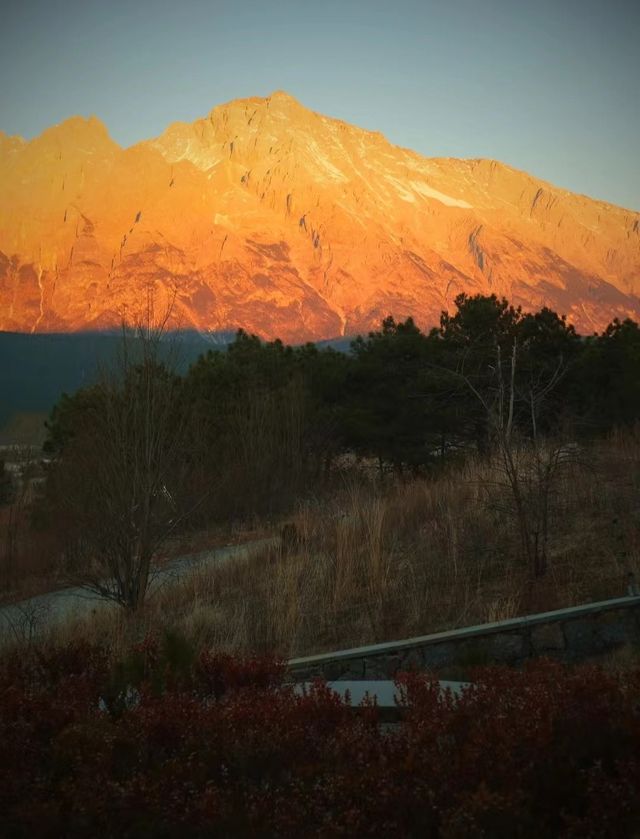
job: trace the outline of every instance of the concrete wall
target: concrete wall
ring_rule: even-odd
[[[572,662],[582,661],[627,645],[640,646],[640,597],[625,597],[586,605],[430,635],[290,660],[289,667],[291,673],[298,681],[320,676],[328,680],[345,679],[390,679],[397,671],[417,669],[462,669],[476,665],[499,663],[517,666],[533,656],[548,656]]]

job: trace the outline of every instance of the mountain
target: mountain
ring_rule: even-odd
[[[63,392],[71,393],[95,383],[101,372],[116,363],[122,348],[122,336],[116,331],[55,334],[29,334],[0,332],[0,445],[25,441],[34,442],[44,434],[43,422]],[[221,348],[233,338],[226,334],[204,337],[198,333],[181,332],[169,335],[166,344],[166,355],[178,372],[184,372],[197,357],[210,349]]]
[[[118,323],[123,314],[139,312],[151,288],[156,309],[172,304],[175,328],[215,331],[241,327],[261,335],[297,341],[353,334],[376,327],[385,315],[414,316],[421,326],[432,325],[460,291],[499,294],[529,310],[547,305],[564,314],[584,333],[601,328],[615,316],[640,318],[640,214],[563,190],[495,161],[428,158],[389,143],[383,136],[310,111],[286,93],[232,101],[191,124],[173,123],[160,137],[122,149],[99,120],[73,117],[29,142],[0,134],[0,331],[57,332],[104,329]]]

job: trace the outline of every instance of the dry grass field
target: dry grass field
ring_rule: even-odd
[[[136,618],[135,634],[171,627],[200,643],[228,650],[277,653],[284,656],[307,654],[438,631],[624,595],[629,571],[640,577],[640,433],[638,429],[583,448],[575,447],[555,479],[549,499],[548,571],[537,579],[522,557],[516,515],[500,461],[469,460],[432,479],[381,484],[371,481],[349,482],[332,498],[308,499],[299,504],[285,543],[220,567],[200,570],[150,596],[143,614]],[[116,648],[130,638],[131,622],[116,612],[83,625],[57,630],[58,637],[78,634],[110,639]]]

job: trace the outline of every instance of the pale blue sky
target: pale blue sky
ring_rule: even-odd
[[[4,0],[0,14],[0,129],[30,137],[73,114],[100,116],[117,142],[127,145],[158,134],[174,119],[192,120],[227,100],[285,89],[310,108],[383,133],[393,142],[430,156],[487,157],[498,159],[569,189],[640,210],[640,0],[385,0],[305,0],[274,2],[255,0],[140,0],[128,4],[117,0]]]

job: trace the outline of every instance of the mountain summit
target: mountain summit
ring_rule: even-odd
[[[73,117],[29,142],[0,134],[0,331],[67,331],[114,326],[126,312],[137,312],[146,290],[153,287],[156,304],[173,299],[177,325],[204,330],[243,328],[264,336],[299,341],[362,332],[378,326],[382,317],[413,315],[421,326],[433,325],[459,292],[496,293],[529,310],[546,305],[567,315],[581,332],[602,328],[613,316],[640,318],[640,214],[574,194],[495,161],[429,158],[393,145],[382,136],[308,110],[289,94],[279,91],[268,97],[237,100],[215,108],[204,119],[170,125],[160,137],[123,149],[112,140],[100,120]]]

